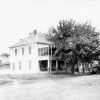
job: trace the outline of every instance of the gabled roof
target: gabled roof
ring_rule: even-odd
[[[41,43],[47,44],[51,44],[51,42],[47,40],[46,35],[47,34],[43,34],[39,33],[40,34],[37,34],[36,38],[36,42]]]
[[[26,38],[24,39],[19,41],[10,47],[10,48],[15,47],[23,46],[29,44],[33,42],[31,39]]]
[[[28,35],[25,39],[22,39],[18,42],[14,44],[14,45],[9,48],[12,48],[26,45],[33,43],[39,43],[43,44],[41,43],[46,44],[51,44],[51,42],[47,40],[46,35],[47,34],[37,33],[37,31],[35,30],[31,33],[29,33],[29,37]]]

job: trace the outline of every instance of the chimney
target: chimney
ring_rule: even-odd
[[[23,39],[20,39],[21,42]]]
[[[33,33],[29,33],[29,37],[31,34]]]
[[[32,31],[30,34],[29,32],[29,36],[35,36],[37,34],[37,30]]]
[[[33,30],[30,34],[29,32],[29,38],[32,39],[37,40],[37,30]]]
[[[37,34],[37,30],[36,29],[32,32],[35,36]]]

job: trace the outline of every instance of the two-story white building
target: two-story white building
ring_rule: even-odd
[[[29,36],[24,39],[22,39],[17,43],[10,47],[11,52],[10,55],[10,62],[11,60],[10,66],[11,74],[39,74],[44,72],[51,73],[51,71],[56,71],[56,70],[60,65],[64,65],[63,62],[58,62],[58,59],[57,58],[53,58],[52,55],[54,50],[52,50],[52,47],[51,42],[46,39],[46,35],[44,34],[39,33],[35,30],[31,33],[29,33]]]

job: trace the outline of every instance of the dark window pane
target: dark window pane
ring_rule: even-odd
[[[22,48],[22,55],[24,55],[24,48]]]
[[[31,54],[31,46],[29,46],[29,54]]]
[[[17,49],[15,49],[15,55],[17,55]]]

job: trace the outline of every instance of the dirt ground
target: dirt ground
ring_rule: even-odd
[[[89,76],[84,76],[70,77],[54,78],[50,78],[42,79],[39,81],[35,81],[35,82],[27,80],[24,82],[22,82],[18,80],[14,80],[14,82],[13,84],[5,85],[1,85],[0,88],[0,100],[100,100],[100,75],[87,75]]]

